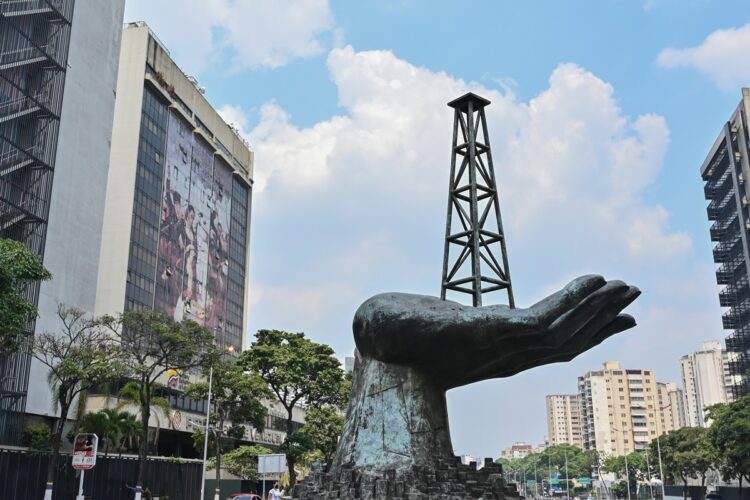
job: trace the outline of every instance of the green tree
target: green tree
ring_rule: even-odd
[[[344,378],[343,372],[331,346],[316,343],[306,338],[303,333],[293,333],[276,330],[259,330],[256,334],[256,339],[251,348],[240,354],[238,362],[243,368],[259,373],[267,383],[278,401],[287,412],[286,431],[286,442],[281,448],[285,450],[289,470],[290,488],[294,486],[296,479],[295,464],[304,443],[310,441],[303,435],[295,435],[292,417],[294,408],[303,403],[309,408],[320,407],[327,404],[342,405],[342,392],[341,388]]]
[[[98,320],[90,318],[81,310],[60,305],[57,311],[57,315],[60,321],[60,331],[54,333],[46,332],[39,334],[34,338],[32,355],[48,368],[48,382],[52,390],[53,402],[61,412],[55,424],[53,434],[52,455],[48,464],[48,482],[54,483],[63,431],[71,406],[78,395],[96,386],[108,383],[122,376],[125,367],[117,361],[119,354],[117,347],[112,343],[107,331]]]
[[[270,449],[264,447],[259,445],[244,445],[223,454],[223,467],[232,474],[249,481],[255,481],[259,479],[258,468],[258,456],[272,453]],[[208,468],[216,468],[216,460],[211,458],[208,462]]]
[[[6,239],[0,239],[0,353],[19,350],[25,327],[28,322],[37,316],[37,309],[34,303],[26,299],[23,293],[24,288],[35,281],[51,279],[51,275],[43,266],[38,256],[32,252],[22,243]]]
[[[162,424],[162,419],[168,419],[171,408],[171,406],[167,398],[160,394],[164,386],[156,382],[152,387],[151,392],[152,394],[150,403],[151,413],[156,423],[154,430],[153,435],[146,434],[144,439],[147,449],[151,442],[155,449],[158,444],[159,435]],[[141,418],[141,394],[143,391],[141,387],[141,383],[131,380],[124,385],[117,393],[117,410],[132,406],[135,410],[137,416]],[[142,428],[139,437],[143,436]]]
[[[687,500],[687,483],[689,478],[700,478],[704,498],[705,496],[705,482],[707,473],[718,464],[718,454],[710,442],[707,428],[684,427],[660,437],[662,463],[667,475],[683,480],[683,497]],[[657,444],[655,440],[650,444],[652,457],[657,455]]]
[[[742,492],[743,480],[750,481],[750,395],[746,395],[731,403],[724,405],[714,405],[708,409],[708,418],[713,422],[709,430],[708,436],[715,449],[719,451],[722,467],[722,472],[725,478],[737,478],[739,482],[739,497],[742,498]]]
[[[139,447],[142,436],[142,429],[139,421],[136,416],[128,412],[120,412],[123,414],[123,418],[119,422],[119,440],[117,448],[121,457],[123,451],[136,449]]]
[[[92,433],[97,435],[99,439],[99,447],[104,449],[106,457],[108,453],[114,431],[113,426],[107,415],[101,412],[94,413],[87,413],[79,419],[79,432],[84,433]]]
[[[636,494],[638,481],[643,481],[649,479],[648,463],[645,453],[634,452],[627,455],[627,471],[625,464],[625,456],[610,456],[604,462],[603,470],[617,474],[619,478],[628,480],[631,493]]]
[[[241,424],[250,424],[261,432],[264,428],[267,411],[259,399],[272,397],[265,381],[255,373],[245,371],[233,361],[218,359],[213,365],[213,373],[211,383],[211,402],[213,411],[210,416],[213,425],[210,429],[213,435],[215,446],[215,468],[216,488],[220,491],[222,448],[227,440],[243,439],[245,432],[245,427]],[[202,400],[208,398],[209,388],[209,382],[197,382],[189,385],[185,392],[189,396],[195,399]],[[225,424],[231,421],[232,425],[224,435]]]
[[[344,418],[333,406],[325,406],[318,408],[312,408],[307,412],[304,425],[299,432],[308,436],[315,450],[319,451],[328,468],[332,461],[336,451],[337,444],[343,428]]]
[[[36,452],[47,453],[52,452],[53,434],[49,426],[45,424],[38,424],[26,427],[22,437],[22,444],[28,447],[30,451]]]
[[[128,438],[139,432],[140,428],[134,415],[116,408],[106,408],[94,413],[86,413],[79,420],[79,425],[78,430],[82,433],[93,433],[98,435],[101,444],[100,447],[104,448],[106,458],[111,448],[122,451],[123,442]],[[133,423],[137,425],[133,430]]]
[[[611,489],[616,498],[627,498],[628,490],[628,486],[626,481],[623,480],[613,483]]]
[[[112,334],[121,342],[121,361],[126,365],[127,377],[135,382],[134,387],[140,412],[142,437],[138,453],[139,457],[138,474],[136,485],[142,487],[148,447],[148,427],[153,401],[160,386],[159,381],[169,369],[184,371],[200,366],[212,363],[218,355],[214,342],[214,336],[211,331],[190,319],[177,322],[161,311],[147,310],[125,312],[117,318],[108,318],[107,324]]]

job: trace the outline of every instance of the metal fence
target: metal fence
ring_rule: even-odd
[[[9,449],[0,449],[0,498],[18,500],[38,500],[43,498],[49,455]],[[146,465],[144,483],[154,497],[172,500],[198,500],[200,493],[201,463],[197,461],[181,462],[155,458],[149,458]],[[86,472],[84,479],[84,491],[86,499],[107,500],[133,500],[133,492],[128,488],[133,486],[137,477],[138,458],[99,455],[94,469]],[[78,490],[78,473],[72,468],[70,455],[64,455],[61,461],[53,500],[74,500]]]

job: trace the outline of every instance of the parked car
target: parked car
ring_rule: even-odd
[[[705,500],[723,500],[723,498],[717,491],[713,491],[711,492],[710,492],[706,495]]]
[[[261,496],[254,493],[234,493],[229,496],[226,500],[262,500]]]

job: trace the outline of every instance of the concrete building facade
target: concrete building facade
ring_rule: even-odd
[[[722,315],[723,328],[732,332],[725,340],[727,350],[733,354],[728,356],[732,398],[737,398],[750,392],[747,371],[750,367],[750,204],[750,187],[747,181],[750,177],[750,133],[748,127],[748,114],[750,110],[750,89],[743,87],[741,101],[727,122],[723,124],[720,133],[700,168],[700,174],[704,183],[704,195],[708,202],[707,211],[708,220],[713,222],[710,228],[710,239],[717,243],[713,250],[714,263],[720,264],[716,271],[716,279],[721,288],[719,292],[719,304],[727,309]]]
[[[94,313],[96,286],[109,158],[124,0],[101,2],[94,0],[20,0],[0,3],[0,195],[0,236],[21,240],[41,257],[54,278],[29,291],[29,297],[38,304],[39,312],[34,331],[58,331],[57,305],[62,304]],[[11,398],[0,397],[0,442],[17,443],[28,416],[54,417],[56,413],[46,379],[47,369],[24,352],[0,361],[0,393],[13,393]],[[5,419],[11,413],[15,418]]]
[[[96,313],[116,313],[125,310],[152,308],[164,310],[176,319],[191,318],[214,330],[219,347],[232,347],[238,353],[244,346],[245,338],[248,256],[253,164],[253,155],[244,139],[224,121],[204,97],[202,89],[174,63],[166,49],[144,23],[130,23],[123,31],[112,146],[104,219],[104,231],[98,279]]]
[[[660,435],[687,426],[687,419],[685,411],[685,403],[684,392],[674,382],[657,382],[658,392],[659,420],[660,424],[658,432]]]
[[[578,447],[583,448],[579,395],[575,394],[571,395],[550,395],[546,396],[546,403],[548,435],[547,440],[549,444],[556,445],[567,443]]]
[[[658,393],[653,370],[631,369],[623,369],[618,361],[605,362],[602,370],[591,371],[578,378],[583,448],[588,451],[594,449],[606,456],[621,455],[644,449],[657,434],[659,427]]]
[[[706,427],[708,423],[705,418],[705,409],[714,404],[725,403],[731,401],[732,389],[728,382],[732,381],[729,365],[729,355],[721,347],[719,341],[708,341],[703,343],[702,350],[680,357],[680,365],[683,381],[685,400],[686,425],[694,427]]]
[[[167,50],[145,23],[129,23],[122,31],[109,175],[107,182],[95,314],[115,314],[129,310],[158,309],[176,320],[192,319],[212,330],[218,347],[235,356],[245,348],[246,339],[250,213],[253,178],[253,153],[238,132],[227,124],[205,98],[203,89],[174,63]],[[194,456],[191,433],[205,421],[206,403],[185,396],[182,390],[201,373],[178,373],[172,370],[164,374],[162,395],[171,403],[168,415],[152,416],[151,427],[161,427],[158,452],[165,455]],[[284,419],[272,402],[268,402],[269,417],[265,432],[247,429],[245,435],[249,441],[273,446],[281,443],[285,435]],[[87,410],[95,411],[115,404],[116,383],[107,392],[88,395]],[[304,422],[304,411],[295,412],[295,422]]]

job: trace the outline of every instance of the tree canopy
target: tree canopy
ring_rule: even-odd
[[[535,474],[540,478],[547,477],[551,471],[558,472],[564,477],[566,460],[567,459],[568,478],[586,477],[590,476],[592,468],[598,464],[598,456],[595,451],[584,452],[578,447],[566,443],[550,446],[540,453],[532,453],[523,458],[510,461],[500,460],[504,465],[504,471],[517,472],[529,478],[533,478]]]
[[[743,480],[750,481],[750,395],[746,395],[730,404],[722,405],[716,405],[709,408],[708,416],[713,422],[709,430],[708,436],[715,449],[720,450],[721,470],[726,478],[739,478],[741,487]]]
[[[313,408],[307,411],[305,425],[298,431],[309,437],[312,447],[319,452],[323,460],[328,464],[333,460],[340,435],[343,428],[344,418],[333,406],[326,406],[319,408]]]
[[[142,485],[148,445],[148,426],[155,390],[161,387],[160,380],[168,370],[186,371],[196,367],[209,365],[215,361],[219,355],[214,343],[214,335],[210,330],[191,320],[176,321],[162,311],[148,310],[130,310],[116,318],[108,317],[103,320],[113,336],[119,340],[120,350],[120,360],[126,368],[126,377],[134,382],[132,386],[135,390],[140,409],[142,437],[139,448],[139,460],[137,485]]]
[[[213,410],[210,417],[215,445],[215,468],[217,488],[220,488],[221,477],[222,451],[225,423],[232,421],[232,427],[227,430],[227,437],[233,440],[244,438],[245,430],[244,424],[250,424],[260,431],[264,429],[267,411],[260,398],[272,397],[265,381],[255,373],[245,371],[232,360],[217,359],[209,369],[207,374],[207,381],[190,384],[184,394],[198,400],[206,399],[211,390],[211,402]]]
[[[222,465],[228,472],[245,480],[255,481],[259,479],[258,468],[258,456],[272,453],[270,449],[264,447],[259,445],[244,445],[223,454]],[[216,460],[214,458],[209,460],[208,468],[216,468]]]
[[[0,238],[0,352],[16,351],[20,348],[20,344],[26,323],[37,316],[37,306],[26,298],[23,293],[24,288],[34,281],[51,279],[51,274],[44,267],[39,257],[28,249],[25,245],[17,241]]]
[[[238,362],[245,369],[259,373],[266,382],[278,401],[287,412],[287,443],[281,447],[286,450],[291,486],[297,481],[294,465],[298,457],[295,451],[300,449],[301,443],[309,441],[304,435],[295,436],[292,418],[294,408],[304,403],[309,408],[342,404],[344,375],[339,362],[330,346],[316,343],[305,337],[304,333],[293,333],[277,330],[259,330],[256,334],[256,338],[250,349],[240,354]]]
[[[76,396],[96,386],[105,384],[118,378],[124,374],[126,368],[119,360],[119,347],[112,343],[108,333],[99,320],[90,317],[81,310],[60,305],[57,312],[61,327],[59,331],[39,333],[34,339],[33,348],[33,356],[48,368],[48,381],[52,390],[53,402],[60,410],[60,416],[57,420],[53,433],[52,457],[48,465],[48,481],[53,482],[63,430],[71,406]]]
[[[716,449],[712,446],[708,436],[709,429],[705,428],[685,427],[670,432],[660,437],[657,445],[657,440],[651,441],[650,450],[651,456],[657,456],[658,451],[657,447],[660,446],[662,463],[666,475],[682,480],[684,488],[684,495],[687,495],[687,483],[689,478],[700,478],[701,486],[705,489],[706,474],[718,463],[718,455]]]

